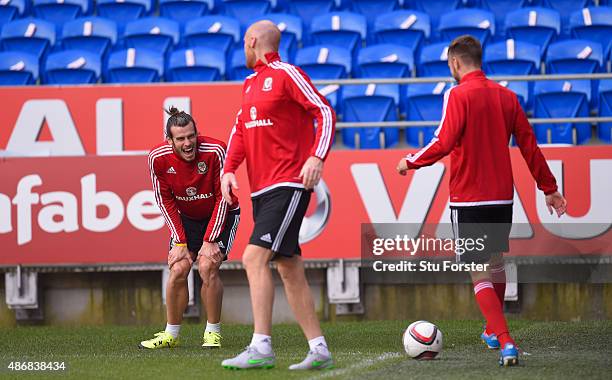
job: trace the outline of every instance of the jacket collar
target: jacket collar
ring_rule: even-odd
[[[462,77],[460,83],[464,83],[475,79],[482,79],[487,78],[482,70],[476,70],[467,74]]]
[[[269,64],[276,61],[280,61],[280,57],[278,53],[279,52],[270,52],[265,54],[265,58]],[[257,60],[254,69],[257,73],[261,71],[267,67],[267,64],[265,63],[261,60]]]

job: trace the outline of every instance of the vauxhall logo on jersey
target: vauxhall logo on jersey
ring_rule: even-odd
[[[255,127],[273,126],[272,122],[269,118],[265,119],[258,119],[257,116],[257,110],[255,106],[251,106],[249,113],[250,115],[251,121],[245,122],[245,126],[247,129]]]
[[[176,199],[182,201],[187,201],[187,202],[210,198],[214,195],[212,193],[202,194],[197,194],[197,188],[195,187],[188,187],[185,191],[187,195],[188,196],[175,196]]]

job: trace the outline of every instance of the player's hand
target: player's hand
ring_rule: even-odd
[[[300,177],[305,188],[309,190],[313,188],[317,185],[321,177],[323,169],[323,162],[319,157],[312,156],[307,159],[302,168],[300,173]]]
[[[407,174],[408,170],[410,170],[406,162],[406,158],[402,158],[399,162],[396,168],[397,172],[401,175],[404,176]]]
[[[221,189],[222,195],[225,201],[230,205],[233,203],[232,198],[232,192],[239,190],[238,183],[236,177],[234,173],[225,173],[221,180]]]
[[[566,211],[567,202],[563,195],[558,192],[546,195],[546,203],[548,210],[551,215],[553,214],[553,208],[556,213],[558,217],[562,216]]]
[[[223,259],[223,255],[219,248],[218,244],[214,242],[210,242],[204,241],[202,246],[199,252],[199,257],[204,257],[208,259],[214,263],[220,263]]]
[[[189,252],[188,248],[185,246],[178,246],[174,245],[170,251],[168,257],[168,266],[170,270],[174,264],[184,259],[187,259],[191,265],[193,261]]]

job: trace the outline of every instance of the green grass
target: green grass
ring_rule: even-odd
[[[101,378],[158,379],[278,378],[282,380],[300,378],[384,379],[432,378],[475,379],[505,378],[514,379],[608,379],[612,362],[612,321],[588,322],[546,322],[512,321],[511,329],[519,344],[530,355],[521,357],[520,367],[500,368],[496,365],[497,352],[486,350],[478,338],[482,323],[475,321],[435,321],[444,333],[444,350],[438,360],[423,362],[409,359],[403,352],[400,337],[408,323],[396,321],[346,322],[323,325],[325,332],[336,361],[336,369],[322,372],[294,373],[286,369],[289,364],[300,361],[307,351],[307,345],[297,325],[276,325],[273,330],[273,343],[277,357],[277,368],[269,370],[229,371],[221,368],[220,361],[238,353],[250,341],[251,327],[242,325],[225,325],[223,329],[224,347],[218,350],[202,350],[199,345],[203,327],[198,325],[185,325],[181,333],[181,346],[171,350],[143,350],[136,348],[139,341],[150,337],[159,327],[143,326],[137,327],[115,326],[93,327],[22,327],[0,330],[2,341],[0,348],[0,378],[64,377],[83,379]],[[61,373],[10,373],[6,368],[9,362],[16,361],[64,361],[68,369]]]

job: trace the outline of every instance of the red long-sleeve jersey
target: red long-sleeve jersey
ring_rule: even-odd
[[[514,93],[493,81],[487,79],[483,72],[479,70],[465,75],[457,86],[451,88],[445,93],[442,119],[433,139],[425,147],[415,154],[410,154],[405,158],[409,168],[418,168],[431,165],[451,152],[450,193],[450,205],[458,207],[503,204],[512,204],[514,192],[512,170],[508,144],[511,135],[515,135],[515,140],[540,190],[547,194],[557,191],[557,184],[538,146],[532,129]]]
[[[302,181],[299,176],[303,165],[310,156],[315,156],[325,160],[330,149],[335,131],[335,112],[324,97],[315,88],[306,74],[299,68],[280,61],[277,53],[266,53],[267,65],[259,60],[255,67],[255,72],[244,81],[242,104],[237,116],[228,144],[228,150],[224,172],[234,173],[246,157],[247,169],[252,195],[254,197],[274,188],[284,186],[303,188]],[[315,133],[313,120],[317,120]]]
[[[228,209],[237,209],[239,206],[236,198],[231,206],[222,197],[220,187],[220,177],[226,153],[226,145],[220,141],[209,137],[197,136],[196,158],[192,161],[186,161],[174,152],[173,147],[166,142],[158,145],[150,151],[148,158],[151,177],[156,200],[172,236],[175,242],[182,243],[186,242],[185,232],[181,221],[180,214],[198,220],[210,218],[204,237],[205,241],[212,242],[218,237],[224,226]]]

